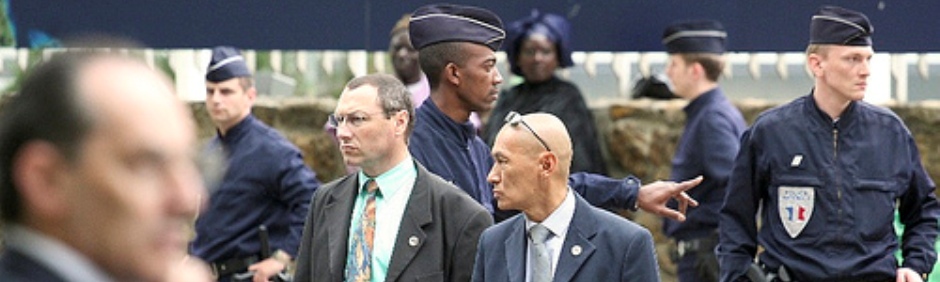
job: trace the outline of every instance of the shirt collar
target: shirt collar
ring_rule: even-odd
[[[459,144],[465,144],[470,142],[470,140],[476,136],[476,130],[472,122],[468,121],[464,123],[459,123],[453,120],[439,109],[433,101],[433,99],[426,99],[424,103],[422,104],[421,109],[427,109],[430,114],[429,121],[438,124],[434,126],[444,130],[452,132],[439,135],[445,138],[456,136],[459,140]]]
[[[69,281],[93,281],[107,282],[115,281],[83,255],[60,241],[25,226],[19,225],[12,225],[4,230],[4,237],[6,246],[16,250],[33,259]]]
[[[389,170],[373,178],[368,177],[361,169],[358,173],[359,181],[359,193],[366,193],[368,180],[374,179],[378,185],[379,195],[390,198],[404,186],[402,181],[416,178],[417,172],[412,157],[408,156],[401,162]]]
[[[688,103],[684,109],[683,109],[688,116],[693,116],[704,108],[709,104],[711,104],[721,98],[722,92],[719,87],[716,87],[700,95]]]
[[[222,142],[227,144],[239,139],[243,136],[248,132],[249,124],[253,123],[255,119],[252,114],[248,114],[245,118],[234,126],[229,129],[223,137],[220,131],[216,130],[217,136]]]
[[[569,188],[563,201],[547,218],[540,223],[537,223],[531,220],[527,217],[525,217],[526,225],[526,231],[536,224],[541,224],[551,231],[554,236],[558,237],[562,237],[567,234],[567,231],[574,214],[575,206],[575,197],[571,189]]]
[[[806,110],[815,112],[819,122],[828,128],[834,127],[839,128],[846,128],[852,124],[854,120],[854,116],[855,108],[858,102],[853,100],[849,104],[838,118],[834,120],[817,105],[814,97],[815,93],[815,89],[807,96],[805,96],[805,103],[804,103]]]
[[[410,90],[415,87],[425,87],[425,86],[429,87],[426,75],[423,72],[419,74],[419,80],[414,83],[410,84],[407,84],[406,87]]]

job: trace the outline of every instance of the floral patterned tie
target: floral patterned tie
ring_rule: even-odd
[[[360,224],[356,226],[353,235],[352,245],[347,256],[347,281],[354,281],[358,282],[371,280],[371,266],[375,229],[375,202],[378,189],[377,183],[371,178],[367,183],[367,198],[363,213],[361,215]]]

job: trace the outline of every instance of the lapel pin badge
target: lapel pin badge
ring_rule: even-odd
[[[572,247],[571,250],[572,255],[577,256],[579,256],[582,252],[582,247],[578,245],[576,245]]]
[[[419,243],[419,239],[415,236],[414,235],[409,238],[408,242],[411,247],[416,247]]]

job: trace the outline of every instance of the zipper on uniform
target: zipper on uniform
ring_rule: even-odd
[[[838,129],[837,127],[833,127],[832,133],[833,141],[833,161],[837,160],[838,156]]]
[[[834,169],[838,169],[838,136],[839,130],[835,123],[833,123],[832,137],[833,143],[833,160],[832,164]],[[842,196],[842,191],[841,186],[839,182],[839,176],[837,172],[834,176],[836,184],[837,193],[837,197],[841,204]],[[842,210],[840,205],[839,212],[839,216],[841,216]]]

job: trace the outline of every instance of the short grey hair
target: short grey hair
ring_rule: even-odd
[[[364,85],[370,85],[377,88],[379,102],[387,119],[394,113],[403,110],[407,111],[409,118],[405,135],[406,143],[414,127],[415,113],[413,103],[411,99],[411,94],[402,82],[394,76],[386,74],[371,74],[363,76],[357,77],[347,83],[346,89],[353,90]]]

